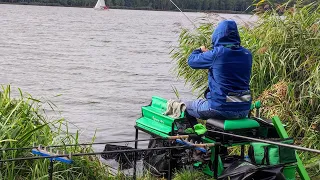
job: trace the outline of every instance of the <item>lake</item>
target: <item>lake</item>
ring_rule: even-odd
[[[169,98],[176,98],[171,86],[176,86],[182,98],[187,99],[195,98],[182,80],[178,80],[172,71],[174,64],[170,58],[169,52],[176,45],[181,28],[193,29],[193,25],[179,12],[128,10],[121,10],[97,11],[90,8],[53,7],[12,5],[0,5],[0,84],[5,85],[10,84],[17,95],[19,87],[24,92],[28,92],[35,98],[43,100],[49,100],[58,106],[54,117],[61,116],[70,122],[69,126],[71,133],[80,130],[82,141],[89,141],[95,134],[97,143],[112,140],[133,140],[135,131],[134,126],[135,120],[141,116],[141,107],[149,104],[153,95]],[[240,23],[244,21],[253,21],[254,17],[250,15],[215,14],[209,17],[211,22],[217,22],[224,18],[233,19]],[[188,17],[198,25],[207,15],[203,13],[185,13]],[[104,146],[97,146],[96,150],[102,150]],[[140,137],[149,137],[141,133]],[[53,115],[49,110],[49,116]]]

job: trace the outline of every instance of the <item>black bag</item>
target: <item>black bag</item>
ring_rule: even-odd
[[[222,174],[218,177],[218,180],[242,180],[243,177],[247,174],[251,172],[254,172],[257,168],[258,167],[254,165],[249,162],[242,160],[235,160],[230,166],[224,170]]]
[[[121,169],[129,169],[133,167],[132,165],[134,160],[135,152],[129,152],[123,153],[113,152],[115,153],[102,154],[101,157],[106,160],[114,159],[117,163],[118,162],[121,167]],[[122,150],[132,150],[135,149],[131,147],[118,145],[106,144],[104,151],[104,152]],[[137,158],[136,156],[136,160],[138,160],[142,159],[144,152],[136,152]]]
[[[260,168],[258,169],[254,172],[249,173],[242,178],[241,180],[286,180],[282,172],[283,171],[283,167],[281,166],[265,166],[267,167]]]
[[[218,178],[218,180],[286,180],[282,173],[283,167],[281,166],[268,166],[261,168],[259,168],[251,163],[243,160],[238,160],[233,163],[227,168],[226,168],[223,172]]]
[[[154,151],[147,151],[144,156],[143,163],[144,168],[145,168],[154,176],[159,176],[157,177],[163,176],[161,177],[166,177],[169,169],[169,165],[170,161],[168,151],[164,150],[156,150]],[[161,140],[150,140],[149,143],[148,148],[165,147],[169,145],[165,142]]]
[[[169,163],[170,159],[169,160],[168,155],[167,153],[163,153],[161,154],[156,154],[145,159],[144,158],[143,164],[145,169],[146,168],[152,175],[157,176],[167,176],[168,171],[169,167]]]

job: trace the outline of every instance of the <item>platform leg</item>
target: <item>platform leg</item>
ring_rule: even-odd
[[[137,153],[135,150],[134,155],[134,164],[133,175],[133,179],[136,180],[136,173],[137,159]],[[138,138],[138,130],[136,127],[135,138],[135,149],[139,148],[138,147],[138,140],[137,142]]]
[[[219,159],[218,157],[220,149],[220,145],[218,144],[216,144],[214,154],[215,152],[214,157],[214,178],[217,179],[218,177],[218,169]]]
[[[287,138],[289,137],[281,122],[280,118],[277,116],[276,116],[272,118],[272,121],[281,139],[282,138]],[[310,178],[300,158],[296,152],[297,166],[299,168],[297,168],[299,175],[302,180],[310,180]]]
[[[171,161],[172,155],[172,151],[173,150],[169,149],[169,159],[168,172],[168,180],[169,180],[173,179],[171,178],[172,174]]]
[[[245,150],[245,145],[241,145],[241,158],[244,159],[244,158],[245,154],[244,156]]]
[[[53,164],[54,160],[52,159],[50,159],[50,163],[48,169],[48,180],[52,180],[53,178]]]

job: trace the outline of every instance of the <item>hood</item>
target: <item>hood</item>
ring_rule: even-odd
[[[234,20],[224,20],[219,23],[212,35],[212,46],[227,45],[240,45],[241,42],[238,30],[237,25]]]

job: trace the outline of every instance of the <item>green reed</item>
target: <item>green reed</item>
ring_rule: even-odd
[[[298,139],[296,143],[306,147],[320,149],[320,8],[319,1],[311,4],[303,6],[299,3],[289,8],[288,3],[283,5],[259,14],[259,19],[252,28],[247,23],[239,29],[242,42],[242,46],[248,48],[253,54],[253,62],[251,82],[251,88],[254,99],[261,99],[265,107],[263,111],[266,117],[270,117],[274,115],[279,115],[287,125],[287,129],[290,135]],[[203,35],[210,37],[214,28],[213,24],[207,23],[200,26],[195,33],[185,29],[180,33],[179,46],[170,51],[175,65],[174,71],[178,77],[184,79],[185,83],[191,85],[192,89],[195,94],[201,95],[207,85],[207,70],[193,70],[187,64],[187,59],[191,51],[203,45],[211,48],[211,43]],[[303,153],[303,159],[305,163],[309,163],[308,167],[317,169],[313,172],[320,173],[319,156],[315,157],[308,153]],[[281,7],[283,14],[278,14]]]
[[[51,120],[47,117],[43,107],[44,104],[49,104],[50,108],[55,106],[50,102],[42,102],[39,100],[33,98],[29,95],[23,94],[20,89],[20,98],[11,98],[11,86],[3,86],[0,92],[0,149],[8,148],[31,147],[33,143],[45,145],[53,145],[74,144],[79,142],[79,136],[78,132],[72,136],[68,131],[68,123],[62,119],[57,119]],[[86,156],[82,157],[73,157],[74,163],[71,165],[67,165],[57,162],[54,163],[54,175],[55,179],[108,179],[108,175],[106,166],[102,164],[96,156]],[[42,160],[22,161],[8,162],[0,165],[0,179],[48,179],[48,172],[49,160]],[[2,151],[0,155],[1,159],[5,159],[21,157],[32,157],[31,150],[18,150],[16,151]],[[91,147],[62,147],[58,150],[76,153],[83,152],[91,152],[93,151]]]

